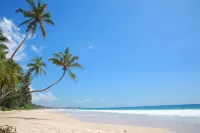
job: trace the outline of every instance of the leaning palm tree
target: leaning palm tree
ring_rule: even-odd
[[[41,90],[34,90],[29,92],[31,93],[38,92],[42,92],[49,89],[50,88],[58,83],[62,80],[66,73],[67,72],[68,72],[70,77],[74,80],[76,81],[76,76],[71,70],[72,68],[76,68],[83,69],[82,65],[77,62],[79,59],[79,57],[78,56],[74,56],[69,52],[69,48],[66,48],[65,52],[63,53],[61,52],[57,53],[53,53],[54,58],[50,58],[49,60],[53,62],[52,63],[58,66],[62,67],[63,73],[61,77],[57,81],[46,88]]]
[[[36,30],[38,23],[40,26],[40,28],[43,36],[46,37],[46,32],[44,26],[44,22],[48,24],[55,25],[53,21],[51,20],[51,16],[50,12],[45,12],[47,7],[47,4],[41,4],[40,0],[38,0],[38,2],[36,5],[35,2],[32,0],[26,0],[29,5],[31,6],[31,10],[27,11],[20,8],[21,9],[16,10],[16,12],[19,12],[23,14],[25,18],[27,18],[29,19],[23,22],[18,26],[21,26],[27,24],[27,31],[26,29],[27,34],[23,40],[14,52],[11,57],[10,60],[13,59],[13,58],[22,45],[30,34],[33,36]]]
[[[41,67],[46,67],[46,64],[42,61],[42,57],[37,58],[36,56],[35,58],[34,58],[30,61],[33,61],[27,65],[28,67],[29,68],[27,73],[29,73],[27,75],[31,74],[33,71],[34,73],[30,81],[35,77],[35,76],[40,75],[43,73],[46,74],[45,70]]]

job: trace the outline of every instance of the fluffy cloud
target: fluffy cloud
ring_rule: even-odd
[[[56,97],[52,92],[48,92],[46,93],[32,93],[32,101],[35,102],[42,101],[49,102],[57,100],[60,100],[57,98]],[[30,90],[34,90],[32,86],[30,86]]]
[[[93,46],[89,46],[88,48],[89,50],[93,49]]]
[[[7,58],[9,58],[15,50],[20,43],[21,43],[25,36],[25,34],[21,34],[20,32],[20,28],[19,28],[10,20],[4,17],[1,21],[0,19],[0,28],[3,32],[4,36],[6,36],[9,40],[10,42],[5,43],[6,45],[9,49],[7,56]],[[23,44],[21,48],[19,50],[14,58],[17,61],[26,59],[26,54],[24,50],[25,50],[25,44]]]
[[[35,45],[31,45],[31,49],[34,53],[35,52],[39,54],[42,50],[44,47],[39,47],[38,49]]]
[[[49,102],[54,101],[59,99],[57,98],[56,97],[52,92],[48,92],[46,93],[38,93],[32,94],[32,100],[33,102],[42,101],[43,101]]]
[[[91,98],[87,99],[81,100],[76,100],[77,105],[78,104],[81,104],[89,102],[93,101],[92,100]]]

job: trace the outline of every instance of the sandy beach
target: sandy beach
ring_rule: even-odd
[[[93,123],[85,122],[77,120],[70,118],[66,115],[62,114],[57,114],[56,115],[55,110],[33,110],[29,111],[22,111],[0,112],[0,125],[7,125],[16,126],[17,128],[17,132],[20,133],[122,133],[126,132],[133,133],[173,133],[169,131],[164,129],[147,127],[129,126],[116,125],[106,124]]]

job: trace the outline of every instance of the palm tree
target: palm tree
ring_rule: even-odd
[[[46,88],[41,90],[36,90],[30,91],[30,93],[39,92],[41,92],[47,90],[58,83],[62,80],[66,73],[67,72],[68,72],[70,77],[74,80],[76,81],[76,75],[70,70],[73,68],[78,68],[83,69],[82,65],[77,62],[75,62],[79,60],[79,57],[78,56],[74,56],[69,52],[69,48],[66,48],[66,49],[63,54],[62,52],[57,53],[53,53],[54,58],[50,58],[49,60],[53,62],[52,63],[58,66],[62,67],[63,73],[61,77],[57,81]]]
[[[0,101],[5,97],[11,93],[16,91],[20,88],[17,87],[18,84],[20,84],[22,78],[23,80],[23,73],[22,69],[15,61],[11,60],[12,61],[4,61],[0,62],[0,66],[2,66],[0,70],[1,70],[0,73],[1,76],[0,81]]]
[[[18,26],[21,26],[27,24],[27,31],[26,29],[27,34],[26,36],[20,44],[12,55],[10,59],[10,61],[14,57],[16,53],[25,41],[29,35],[30,33],[33,36],[36,30],[38,23],[40,26],[40,28],[43,36],[46,37],[46,32],[44,26],[44,22],[48,24],[55,25],[53,21],[51,20],[51,16],[50,12],[45,12],[47,7],[47,4],[41,4],[40,0],[38,0],[38,2],[36,5],[35,2],[32,0],[26,0],[29,5],[31,6],[31,10],[27,11],[20,8],[21,9],[16,10],[16,12],[18,12],[22,13],[25,18],[27,18],[29,19],[23,22]]]
[[[28,72],[28,74],[30,74],[35,71],[35,72],[32,77],[30,81],[37,75],[41,75],[43,72],[46,76],[46,73],[44,69],[41,67],[46,67],[46,64],[42,61],[42,57],[37,58],[36,56],[34,59],[33,57],[32,61],[31,59],[32,63],[29,63],[27,66],[29,67]]]
[[[8,52],[7,53],[8,47],[3,43],[8,42],[10,41],[3,35],[1,29],[0,32],[0,58],[3,59],[4,58],[5,60],[5,56]]]
[[[21,85],[17,87],[13,86],[9,88],[16,88],[9,91],[3,95],[0,92],[0,101],[4,98],[12,93],[17,91],[18,90],[19,90],[24,87],[30,84],[30,83],[36,75],[42,74],[42,73],[46,74],[45,70],[41,67],[46,67],[46,64],[42,61],[42,57],[36,58],[37,57],[33,58],[32,61],[31,59],[32,63],[30,63],[27,65],[29,68],[27,74],[23,77],[21,77],[21,81],[26,81],[27,79],[25,78],[29,78],[31,74],[31,73],[35,71],[35,72],[32,77],[29,81],[30,82],[25,82],[21,84],[19,84]],[[15,73],[13,72],[11,73],[18,74],[19,74],[17,70]],[[11,70],[10,68],[10,71],[14,68],[13,65]],[[9,81],[7,78],[5,81]],[[1,81],[0,84],[1,86]],[[18,67],[17,69],[19,69]],[[3,88],[2,86],[1,88]],[[10,86],[10,83],[9,84]]]
[[[0,31],[0,44],[5,43],[3,42],[8,42],[9,40],[3,35],[1,29]]]

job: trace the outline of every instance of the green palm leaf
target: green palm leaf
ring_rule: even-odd
[[[30,5],[33,10],[33,11],[37,9],[36,8],[35,4],[33,0],[26,0],[29,5]]]
[[[42,34],[46,39],[46,32],[44,26],[42,22],[40,22],[40,28],[42,32]]]
[[[33,19],[28,19],[30,20],[27,20],[18,25],[18,27],[22,26],[22,25],[30,23]]]
[[[72,79],[76,81],[76,75],[72,72],[69,70],[68,69],[69,74]]]

